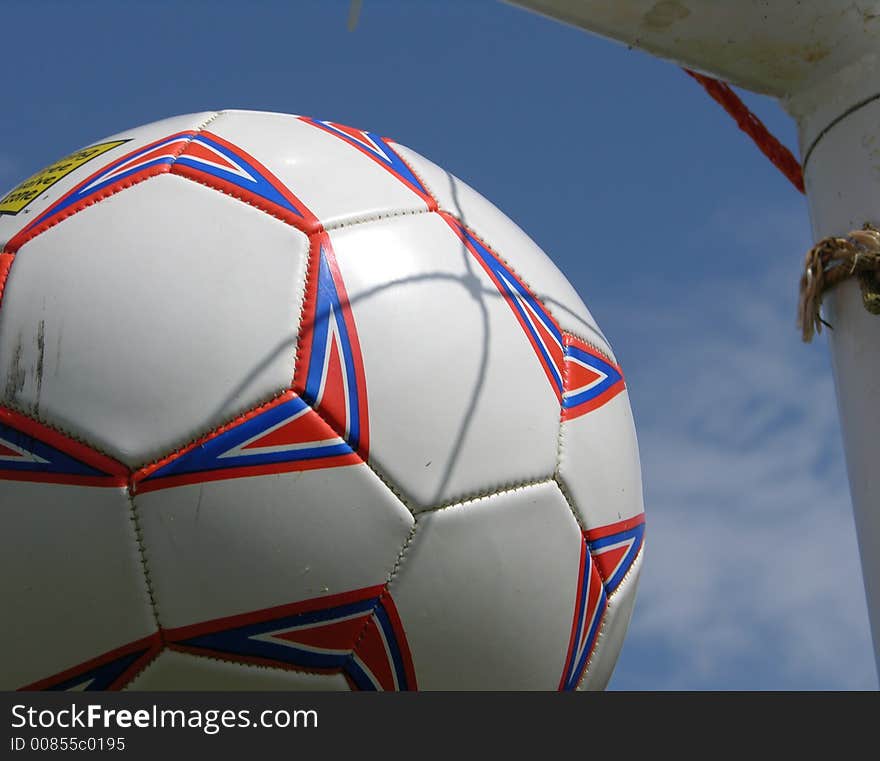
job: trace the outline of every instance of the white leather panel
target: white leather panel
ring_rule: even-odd
[[[332,231],[331,239],[350,300],[363,354],[370,419],[370,460],[398,486],[417,510],[511,485],[548,478],[554,472],[560,407],[538,358],[508,302],[445,221],[437,214],[420,214],[381,220]]]
[[[585,529],[593,529],[609,525],[638,515],[644,511],[640,462],[635,430],[627,392],[622,391],[605,404],[579,417],[563,421],[560,439],[560,460],[558,477],[572,500]]]
[[[34,183],[8,190],[19,192],[24,191],[23,203],[37,184],[43,185],[58,178],[14,214],[0,213],[0,249],[16,234],[84,179],[121,157],[144,146],[180,132],[198,129],[213,118],[216,112],[202,112],[168,118],[97,140],[46,167],[53,170],[47,175],[42,170],[34,174]],[[0,189],[0,206],[6,195],[6,189]],[[121,142],[112,148],[106,144]],[[71,172],[67,168],[79,164]],[[95,154],[83,162],[91,154]]]
[[[348,466],[207,482],[140,494],[134,497],[162,628],[174,628],[384,584],[412,527],[413,517],[365,465]]]
[[[3,655],[0,671],[0,689],[13,690],[50,677],[154,633],[156,626],[147,590],[126,489],[0,480],[0,504],[4,518],[0,539],[0,598],[3,602],[0,649]]]
[[[417,521],[417,530],[390,589],[406,631],[420,689],[512,689],[555,690],[559,685],[571,633],[582,541],[580,531],[558,487],[551,482],[488,497],[421,515]]]
[[[244,203],[179,176],[163,175],[141,183],[84,210],[25,244],[15,258],[0,308],[0,387],[3,403],[68,432],[132,466],[142,465],[188,442],[291,385],[309,240],[303,233]]]

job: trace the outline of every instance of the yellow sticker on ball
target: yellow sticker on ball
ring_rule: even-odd
[[[128,141],[126,140],[117,140],[89,146],[53,163],[24,181],[0,199],[0,214],[17,214],[42,193],[57,182],[87,162]]]

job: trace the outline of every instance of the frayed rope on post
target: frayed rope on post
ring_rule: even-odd
[[[810,342],[815,333],[821,332],[822,326],[831,327],[821,316],[820,309],[824,293],[847,278],[855,276],[860,282],[864,306],[871,314],[880,315],[880,230],[866,223],[862,230],[854,231],[845,237],[830,237],[819,242],[807,254],[804,273],[801,279],[798,312],[798,323],[804,342]],[[701,84],[710,96],[714,99],[735,119],[738,126],[749,135],[760,149],[783,173],[800,192],[805,192],[802,168],[793,154],[772,135],[758,118],[751,112],[728,84],[685,68],[685,72]]]
[[[804,272],[801,278],[798,312],[798,326],[801,330],[804,342],[810,342],[815,333],[820,333],[823,325],[832,328],[821,316],[820,309],[824,293],[844,280],[854,276],[859,279],[865,308],[873,314],[880,315],[880,230],[866,222],[861,230],[852,231],[845,237],[828,237],[819,242],[807,253]]]

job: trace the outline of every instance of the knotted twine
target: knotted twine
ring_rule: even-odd
[[[800,282],[800,296],[798,308],[798,325],[802,332],[803,342],[810,342],[815,333],[820,333],[823,326],[833,328],[821,316],[820,312],[823,296],[827,291],[848,278],[855,277],[859,280],[864,307],[872,314],[880,315],[880,231],[867,222],[861,230],[852,231],[846,237],[828,237],[818,242],[806,255],[804,272]]]

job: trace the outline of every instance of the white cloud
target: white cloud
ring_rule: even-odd
[[[827,348],[824,339],[805,347],[793,325],[798,260],[789,254],[809,246],[802,219],[788,213],[747,215],[729,212],[707,222],[707,229],[725,228],[725,218],[745,220],[713,255],[742,257],[742,275],[737,278],[686,280],[651,291],[651,284],[634,283],[634,292],[657,294],[629,307],[627,325],[650,325],[651,341],[639,334],[628,337],[628,370],[643,463],[648,521],[645,564],[634,618],[612,687],[640,690],[649,679],[651,689],[874,689],[877,684]]]

